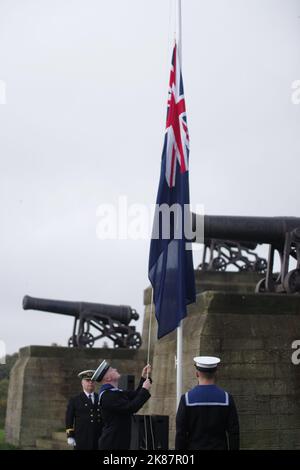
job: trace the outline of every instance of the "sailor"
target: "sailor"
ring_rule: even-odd
[[[102,423],[101,419],[98,394],[95,391],[95,383],[91,379],[95,371],[93,370],[86,370],[79,373],[78,376],[80,378],[83,391],[78,395],[70,399],[67,407],[66,416],[66,424],[67,442],[76,450],[96,450],[98,447],[98,442],[102,429]]]
[[[138,387],[135,391],[123,391],[118,388],[118,382],[121,376],[117,369],[111,367],[109,363],[104,360],[100,365],[91,379],[101,383],[99,394],[99,401],[103,423],[103,430],[99,442],[99,450],[106,450],[119,449],[121,450],[130,448],[131,434],[131,421],[132,415],[140,409],[150,397],[151,380],[149,376],[152,367],[148,364],[143,368],[140,381]]]
[[[220,361],[219,357],[203,356],[197,356],[194,360],[198,382],[197,386],[190,390],[181,397],[176,417],[176,431],[175,448],[178,450],[188,449],[195,450],[233,450],[239,449],[239,422],[236,407],[232,396],[227,392],[215,384],[215,378],[218,365]]]

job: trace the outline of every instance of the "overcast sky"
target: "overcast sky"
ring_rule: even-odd
[[[117,204],[119,195],[127,196],[128,204],[139,203],[149,206],[155,202],[164,132],[171,46],[173,34],[171,2],[167,0],[0,0],[0,80],[6,84],[6,104],[0,104],[0,213],[1,217],[0,246],[0,340],[5,341],[9,354],[28,344],[66,344],[72,329],[72,318],[21,309],[22,297],[26,294],[39,297],[130,305],[143,314],[143,289],[148,286],[147,271],[149,242],[144,240],[99,240],[96,235],[98,206],[105,203]],[[190,157],[190,187],[192,204],[204,204],[206,214],[281,216],[299,216],[300,139],[299,134],[300,105],[292,104],[292,83],[300,78],[300,0],[182,0],[183,26],[183,75],[191,146]],[[197,265],[200,256],[198,251],[193,258]]]

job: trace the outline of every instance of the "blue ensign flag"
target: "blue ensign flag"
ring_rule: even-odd
[[[158,339],[177,328],[181,320],[186,317],[188,304],[195,302],[195,283],[192,252],[187,236],[190,229],[189,189],[188,170],[189,148],[189,142],[183,86],[177,47],[175,43],[173,51],[170,78],[165,137],[161,165],[161,172],[156,204],[149,258],[149,279],[153,288],[153,297],[158,325]]]

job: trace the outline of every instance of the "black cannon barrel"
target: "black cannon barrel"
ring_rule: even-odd
[[[107,316],[128,326],[131,320],[137,320],[139,317],[138,313],[129,306],[121,305],[119,306],[115,305],[84,302],[54,300],[31,297],[27,295],[23,297],[23,309],[26,310],[31,309],[72,316],[77,318],[81,315],[83,316],[90,313],[97,316]]]
[[[234,216],[204,215],[204,239],[207,240],[212,238],[217,239],[236,241],[242,241],[259,243],[282,244],[285,238],[285,234],[296,229],[300,230],[300,218],[294,217],[268,217]],[[192,213],[192,226],[194,231],[199,227],[203,227],[203,216]]]

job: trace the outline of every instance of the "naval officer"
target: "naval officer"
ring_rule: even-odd
[[[220,359],[216,357],[204,356],[194,357],[198,385],[181,397],[176,417],[176,433],[175,448],[179,450],[188,449],[197,450],[235,450],[239,449],[239,422],[236,407],[232,396],[227,392],[215,384],[215,378],[217,369]]]
[[[143,368],[142,375],[138,387],[135,391],[123,391],[118,388],[118,381],[121,376],[117,369],[111,367],[109,363],[104,360],[100,365],[91,379],[101,383],[99,394],[99,401],[103,423],[103,428],[101,436],[99,440],[99,450],[106,450],[129,449],[131,438],[131,421],[132,415],[140,409],[150,397],[151,379],[148,377],[151,371],[151,367],[149,364]]]
[[[95,383],[91,379],[95,371],[93,370],[86,370],[79,373],[78,376],[81,380],[82,388],[82,393],[70,399],[68,405],[66,413],[66,426],[67,440],[69,445],[73,446],[75,450],[96,450],[98,447],[98,442],[102,429],[102,424],[99,405],[99,398],[97,393],[95,393]]]

